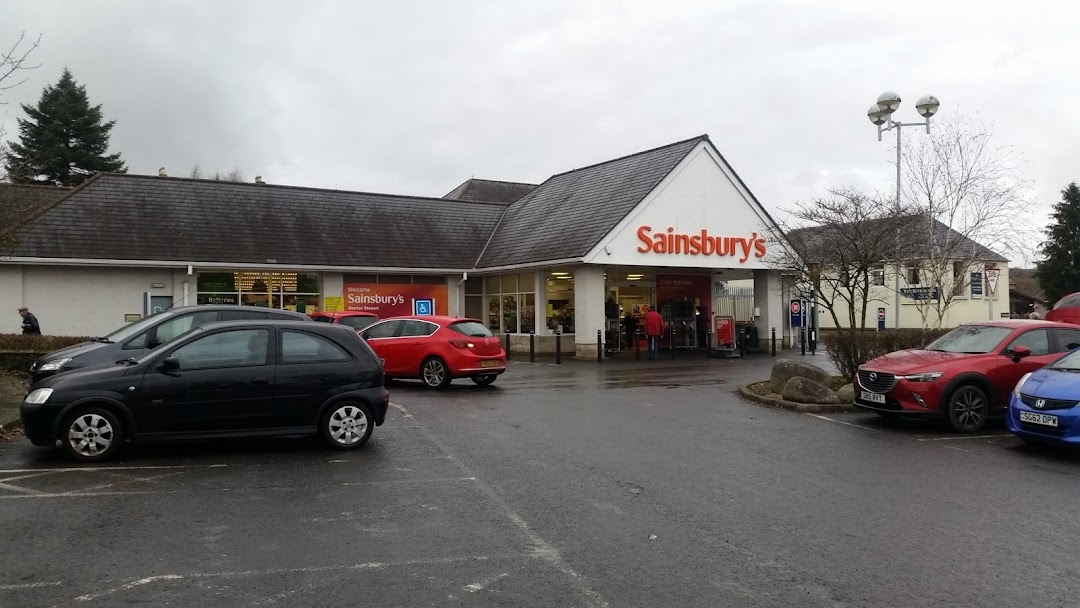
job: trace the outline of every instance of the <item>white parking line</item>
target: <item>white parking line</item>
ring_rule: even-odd
[[[875,428],[853,423],[848,422],[840,420],[817,414],[807,413],[807,415],[824,420],[840,424],[854,427],[872,431],[881,431]]]
[[[469,466],[454,456],[442,441],[427,427],[421,428],[428,437],[465,475],[474,479],[477,486],[483,494],[504,512],[511,522],[525,534],[532,544],[532,557],[543,561],[554,567],[569,578],[593,607],[606,608],[610,605],[588,582],[581,574],[576,571],[562,558],[559,549],[537,534],[521,516],[517,513],[487,484],[478,478]],[[394,406],[406,415],[410,415],[403,406],[394,403]]]
[[[20,583],[21,584],[0,584],[0,591],[6,591],[41,588],[42,587],[58,586],[63,583],[59,581],[54,581],[52,582]]]
[[[1011,433],[1003,433],[999,434],[979,435],[978,436],[964,435],[947,437],[917,438],[918,441],[944,441],[970,439],[983,439],[990,438],[1007,437],[1011,436]]]
[[[498,556],[467,556],[443,558],[409,560],[394,562],[371,562],[334,566],[322,566],[240,571],[158,575],[130,581],[117,587],[76,597],[76,601],[88,601],[97,599],[136,587],[163,581],[204,579],[211,578],[223,578],[228,579],[257,576],[278,576],[287,574],[367,570],[419,566],[442,565],[464,562],[485,561],[496,559],[510,559],[516,556],[506,555]]]

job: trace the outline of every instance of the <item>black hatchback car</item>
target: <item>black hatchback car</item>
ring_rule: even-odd
[[[125,326],[107,335],[46,354],[31,365],[30,372],[35,382],[60,372],[113,362],[123,359],[140,357],[147,352],[190,330],[205,324],[220,321],[261,320],[284,320],[311,321],[309,316],[296,312],[251,306],[225,305],[194,305],[168,309]]]
[[[54,447],[59,439],[71,458],[92,463],[112,457],[124,443],[226,437],[320,434],[333,449],[353,449],[362,446],[385,418],[390,397],[384,387],[383,363],[352,328],[308,322],[254,321],[211,323],[193,330],[139,358],[59,374],[33,384],[20,408],[25,434],[35,445]]]

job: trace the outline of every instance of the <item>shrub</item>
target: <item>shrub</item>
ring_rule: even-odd
[[[827,354],[842,376],[849,381],[853,379],[859,366],[872,359],[888,353],[901,350],[922,348],[950,330],[946,329],[892,329],[878,332],[874,331],[844,330],[826,333],[822,336]]]
[[[28,370],[33,361],[41,355],[72,345],[87,341],[90,338],[80,337],[9,334],[0,334],[0,369],[24,372]]]
[[[55,336],[41,335],[0,334],[0,351],[28,351],[36,353],[45,353],[90,340],[86,337]]]

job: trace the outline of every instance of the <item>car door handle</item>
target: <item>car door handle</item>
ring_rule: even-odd
[[[258,385],[264,385],[268,384],[268,378],[264,377],[257,377],[252,380],[252,383]]]

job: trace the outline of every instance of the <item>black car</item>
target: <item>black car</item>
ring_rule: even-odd
[[[382,362],[355,330],[344,326],[292,321],[243,321],[206,324],[138,358],[52,376],[33,385],[21,405],[21,417],[26,435],[35,445],[54,447],[59,439],[68,454],[79,461],[94,462],[111,458],[124,443],[178,439],[282,435],[320,434],[333,449],[354,449],[366,443],[374,427],[383,424],[389,401],[384,380]]]
[[[125,326],[108,335],[55,351],[43,356],[31,365],[30,372],[35,382],[60,372],[103,364],[110,364],[122,359],[137,358],[189,330],[211,322],[249,320],[284,320],[311,321],[307,315],[290,311],[250,306],[226,305],[194,305],[174,308],[155,314]]]

